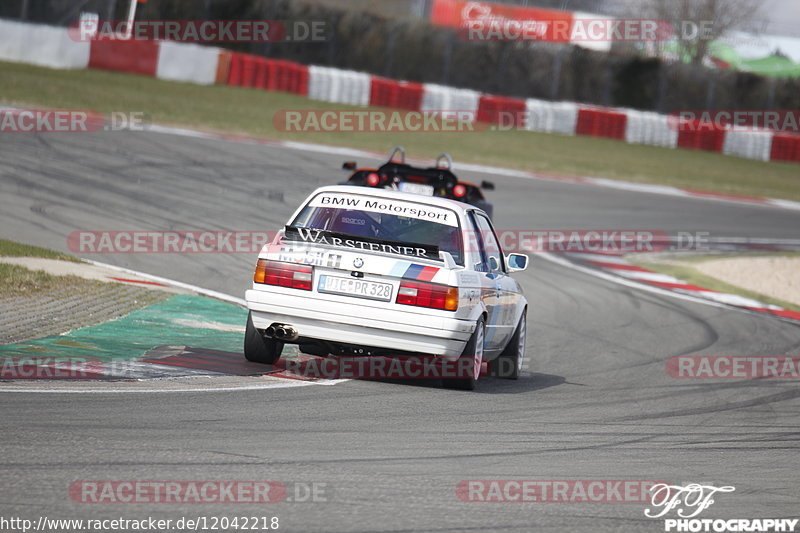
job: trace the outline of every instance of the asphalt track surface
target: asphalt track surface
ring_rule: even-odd
[[[444,390],[435,383],[350,381],[336,385],[251,391],[133,394],[2,394],[0,505],[3,516],[66,518],[119,518],[258,515],[280,517],[281,531],[664,531],[663,520],[645,518],[643,503],[465,503],[455,496],[458,481],[475,479],[560,480],[564,479],[649,480],[736,486],[736,492],[721,495],[699,518],[798,518],[800,388],[796,380],[691,381],[669,378],[663,362],[673,355],[800,355],[800,326],[764,316],[703,305],[625,287],[539,260],[519,276],[530,302],[527,371],[518,382],[486,379],[474,393]],[[67,251],[66,236],[75,230],[277,230],[300,201],[316,187],[341,180],[341,156],[274,147],[146,133],[6,135],[0,139],[0,233],[2,237]],[[607,189],[586,185],[493,177],[496,224],[507,229],[642,229],[709,232],[714,236],[798,238],[800,212]],[[181,504],[93,505],[71,502],[66,489],[76,480],[274,480],[325,484],[327,502],[259,505]],[[255,254],[110,254],[91,258],[241,296],[251,277]]]

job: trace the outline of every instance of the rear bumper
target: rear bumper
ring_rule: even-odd
[[[446,316],[422,315],[409,311],[371,307],[361,301],[345,302],[318,300],[311,294],[298,295],[251,289],[246,292],[246,301],[256,328],[262,330],[275,322],[289,324],[295,327],[301,337],[371,347],[444,356],[450,359],[457,358],[462,352],[474,329],[474,324],[468,321]]]

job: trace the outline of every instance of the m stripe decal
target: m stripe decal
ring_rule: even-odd
[[[436,274],[440,270],[437,268],[428,266],[423,269],[418,275],[417,279],[423,281],[431,281]]]
[[[403,276],[404,278],[417,280],[425,268],[424,266],[415,264],[411,264],[406,271]]]
[[[410,279],[422,281],[431,281],[439,271],[439,268],[404,262],[397,262],[388,275],[395,277],[401,277],[405,279]]]
[[[404,277],[404,273],[405,273],[410,263],[401,261],[395,264],[389,274],[390,276],[395,277]]]

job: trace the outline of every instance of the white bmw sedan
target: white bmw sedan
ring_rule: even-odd
[[[447,387],[474,389],[484,362],[491,362],[495,375],[512,379],[518,378],[525,354],[527,300],[512,273],[527,268],[528,256],[521,254],[503,254],[488,215],[476,207],[456,201],[387,190],[334,186],[316,189],[297,210],[273,242],[261,249],[251,290],[245,291],[249,312],[244,348],[247,360],[269,364],[277,362],[286,343],[298,344],[303,353],[324,356],[431,356],[463,364],[467,374],[444,380]]]

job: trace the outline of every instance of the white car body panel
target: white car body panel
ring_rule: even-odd
[[[464,265],[446,269],[445,262],[417,256],[394,254],[308,242],[286,241],[280,236],[260,251],[259,259],[309,265],[314,267],[312,291],[255,283],[245,296],[256,329],[262,330],[275,323],[292,325],[303,339],[323,340],[337,343],[442,356],[452,360],[460,355],[473,332],[478,318],[483,314],[487,315],[485,357],[490,360],[502,351],[511,337],[527,304],[517,283],[509,276],[474,271],[468,266],[477,263],[478,251],[466,249],[463,259]],[[477,210],[472,206],[446,199],[378,189],[364,189],[348,186],[335,186],[320,188],[310,195],[289,219],[289,223],[297,219],[304,207],[320,195],[330,192],[341,196],[385,199],[403,205],[417,204],[454,213],[462,230],[471,227],[468,212]],[[459,287],[459,304],[456,312],[394,303],[399,286],[403,278]],[[320,276],[350,277],[352,272],[360,272],[358,280],[387,283],[392,286],[391,301],[383,301],[345,295],[318,292]],[[424,268],[425,278],[413,277]]]

